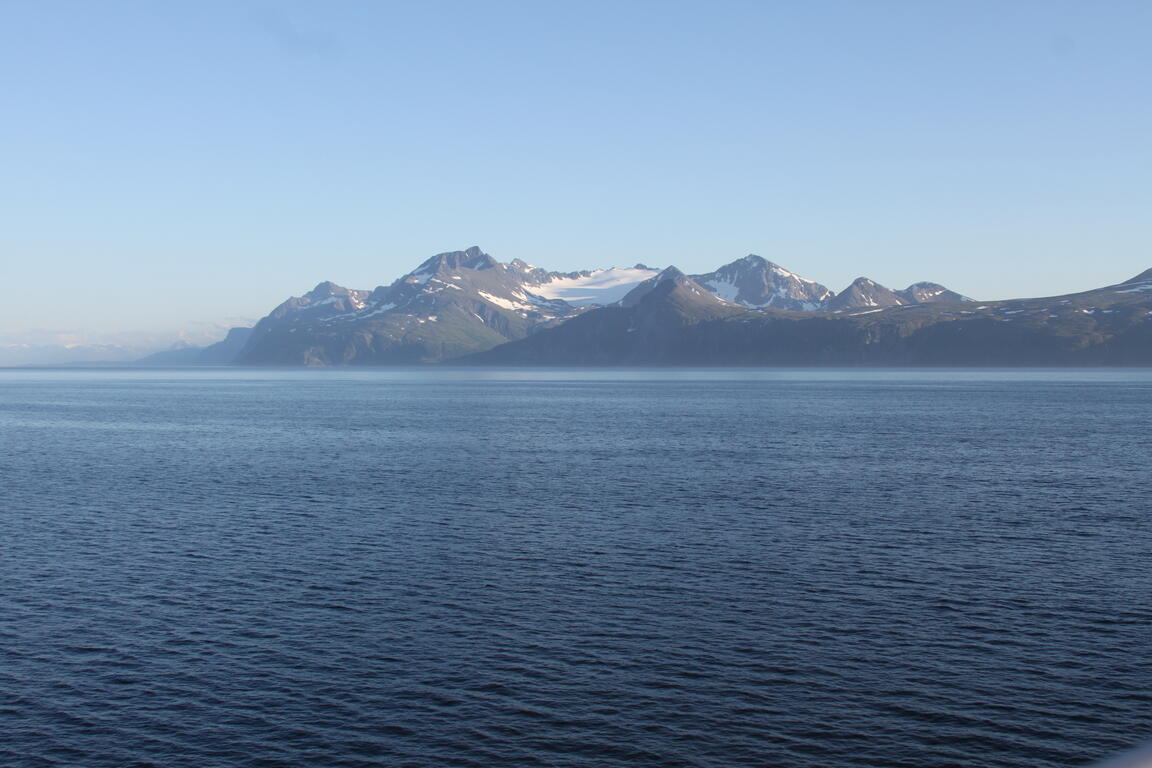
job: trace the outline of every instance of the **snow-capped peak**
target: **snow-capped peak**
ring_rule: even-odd
[[[758,255],[752,254],[721,267],[713,272],[694,276],[694,280],[726,301],[759,308],[772,307],[791,310],[806,311],[821,309],[824,303],[833,293],[815,281],[800,276]]]

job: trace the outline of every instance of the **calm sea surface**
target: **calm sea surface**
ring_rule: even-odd
[[[772,766],[1074,767],[1152,736],[1152,372],[668,371],[56,371],[0,371],[0,765],[89,767],[530,766],[629,768]]]

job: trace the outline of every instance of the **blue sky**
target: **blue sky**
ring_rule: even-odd
[[[8,290],[0,309],[0,331],[157,329],[230,317],[255,317],[326,278],[361,289],[389,282],[433,253],[479,245],[498,258],[564,269],[644,263],[703,272],[753,251],[838,290],[860,274],[895,287],[932,279],[979,298],[1054,294],[1117,282],[1152,266],[1152,46],[1152,3],[1100,0],[685,2],[159,2],[0,0],[0,278]]]

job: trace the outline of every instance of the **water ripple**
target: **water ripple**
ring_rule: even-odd
[[[1078,766],[1152,735],[1152,577],[1148,573],[1150,381],[1146,375],[1001,376],[662,374],[497,376],[444,373],[219,372],[206,374],[27,373],[0,378],[4,542],[0,569],[0,765],[28,767],[508,766],[595,767],[876,766],[917,768]]]

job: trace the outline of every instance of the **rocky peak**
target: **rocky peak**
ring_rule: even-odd
[[[864,308],[879,308],[903,305],[909,303],[895,292],[866,277],[858,277],[845,290],[831,298],[827,303],[827,309],[835,311]]]
[[[675,267],[671,266],[636,286],[617,304],[623,307],[635,307],[642,303],[649,304],[655,299],[662,298],[684,309],[691,307],[693,311],[706,307],[708,312],[718,307],[731,307],[730,303],[715,294]]]
[[[772,307],[791,310],[808,311],[823,308],[824,302],[833,295],[825,286],[795,274],[758,255],[752,254],[725,265],[710,273],[692,276],[694,280],[726,301],[752,307]]]
[[[629,307],[634,306],[661,284],[668,283],[676,283],[688,279],[684,273],[674,266],[669,266],[654,276],[636,285],[618,302],[618,306]]]
[[[909,304],[949,301],[972,301],[966,297],[948,289],[940,284],[929,282],[919,282],[913,284],[901,291],[895,292]]]
[[[435,255],[424,262],[413,272],[413,276],[435,274],[441,271],[455,271],[461,269],[479,270],[492,268],[498,266],[498,262],[492,257],[484,252],[477,246],[473,246],[463,251],[447,252]]]
[[[349,289],[329,281],[325,281],[320,283],[313,289],[302,297],[312,302],[317,302],[335,296],[348,296],[354,292]]]

